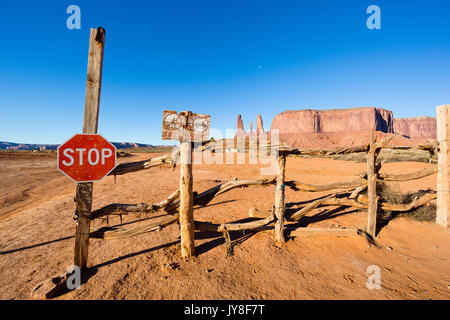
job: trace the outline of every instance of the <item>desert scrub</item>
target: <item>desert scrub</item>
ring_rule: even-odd
[[[414,193],[403,193],[401,192],[398,184],[390,185],[382,181],[377,181],[377,195],[379,196],[381,201],[391,204],[404,204],[411,203],[415,198],[419,198],[430,190],[420,190]],[[436,206],[428,203],[406,212],[384,211],[379,208],[377,215],[377,219],[384,220],[391,220],[397,217],[403,217],[417,221],[421,221],[430,222],[436,220]]]

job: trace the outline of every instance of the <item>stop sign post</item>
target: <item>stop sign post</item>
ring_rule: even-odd
[[[77,134],[58,147],[57,154],[57,165],[58,169],[74,181],[79,183],[99,181],[116,167],[116,147],[98,134]]]

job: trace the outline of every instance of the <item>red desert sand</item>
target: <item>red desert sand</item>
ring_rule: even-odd
[[[196,232],[196,258],[185,261],[180,257],[179,225],[173,224],[159,232],[153,232],[122,240],[104,240],[92,239],[89,246],[88,279],[80,288],[58,297],[57,299],[450,299],[450,293],[450,240],[449,230],[434,223],[414,221],[403,217],[392,219],[380,232],[376,240],[380,247],[370,246],[362,236],[340,237],[319,236],[290,239],[281,249],[274,245],[272,231],[234,235],[234,255],[227,256],[223,236]],[[34,299],[33,290],[38,284],[64,272],[73,262],[75,223],[73,219],[75,184],[56,170],[56,155],[49,153],[4,153],[0,157],[0,299]],[[113,203],[159,202],[178,188],[179,168],[173,170],[167,166],[133,173],[117,177],[117,183],[111,175],[94,184],[94,209]],[[266,212],[273,206],[274,185],[266,187],[252,187],[233,190],[217,197],[205,207],[194,209],[195,220],[218,223],[245,220],[251,207]],[[286,167],[286,179],[316,184],[348,180],[366,169],[366,164],[326,159],[305,159],[288,157]],[[264,178],[260,174],[260,165],[247,164],[241,165],[194,165],[194,191],[203,191],[220,183],[235,179],[251,179]],[[333,207],[318,209],[297,224],[304,227],[356,227],[364,229],[367,222],[367,212],[358,210]],[[430,188],[436,191],[436,174],[429,177],[397,184],[403,192]],[[382,172],[404,173],[426,168],[431,165],[424,163],[403,162],[383,165]],[[163,211],[139,216],[123,216],[123,222],[127,228],[163,218]],[[309,193],[286,190],[286,203],[295,203],[323,196],[327,192]],[[369,276],[366,269],[372,265],[380,266],[381,274],[381,288],[369,290],[366,283]],[[139,154],[125,161],[154,157],[159,154]],[[120,225],[120,217],[114,216],[109,218],[109,225]],[[93,221],[91,229],[106,225],[105,221]]]

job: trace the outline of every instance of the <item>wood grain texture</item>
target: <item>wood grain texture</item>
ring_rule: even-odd
[[[436,108],[437,120],[437,136],[439,144],[438,163],[437,192],[437,209],[436,222],[441,225],[447,227],[449,226],[450,218],[450,150],[450,105],[441,105]]]
[[[406,181],[420,179],[437,173],[438,169],[436,165],[433,165],[432,167],[417,171],[409,173],[403,174],[393,174],[381,173],[377,176],[379,180],[388,181]]]
[[[253,221],[242,223],[233,223],[215,224],[207,222],[195,221],[195,227],[197,230],[214,232],[235,231],[252,230],[257,229],[263,226],[265,226],[271,223],[275,220],[274,210],[272,210],[268,216],[264,218]]]
[[[177,190],[164,200],[157,203],[151,203],[129,204],[114,203],[103,207],[96,210],[91,213],[91,220],[97,219],[106,216],[113,214],[119,215],[133,213],[138,213],[136,214],[144,213],[148,213],[155,212],[160,209],[165,209],[175,201],[179,196],[179,190]]]
[[[277,246],[281,246],[285,242],[284,231],[284,226],[285,196],[285,169],[286,157],[282,152],[278,158],[278,164],[276,180],[275,193],[275,215],[277,219],[275,225],[275,232],[274,234],[275,238],[275,242]]]
[[[173,165],[176,161],[172,157],[171,153],[160,156],[139,161],[122,163],[116,166],[108,175],[122,175],[128,173],[153,168],[151,167],[161,166],[166,164]],[[173,155],[177,155],[176,151]]]
[[[161,221],[147,223],[141,226],[136,227],[132,228],[112,227],[103,227],[96,230],[90,233],[90,237],[93,238],[109,240],[116,239],[122,239],[135,236],[146,233],[154,231],[159,231],[168,226],[175,223],[179,220],[179,214],[175,214],[177,215],[169,216]]]
[[[380,202],[379,205],[380,208],[385,211],[406,212],[416,208],[425,204],[437,198],[437,195],[434,193],[427,193],[419,198],[417,197],[413,199],[410,203],[400,204],[395,204],[384,202]],[[369,201],[367,196],[363,195],[359,195],[357,198],[357,202],[360,204],[367,205]]]
[[[367,186],[368,200],[368,214],[367,233],[374,237],[376,233],[376,225],[378,198],[376,192],[377,177],[376,166],[376,160],[378,152],[377,147],[375,144],[375,139],[372,131],[371,136],[371,142],[369,150],[367,156],[367,180],[368,188]]]
[[[181,246],[181,254],[183,258],[193,257],[195,254],[194,233],[195,229],[193,218],[193,187],[192,164],[192,149],[190,141],[182,141],[180,144],[180,205],[179,213],[180,212],[179,220],[180,224]]]
[[[92,205],[93,183],[89,182],[90,183],[81,183],[77,184],[75,199],[76,203],[76,211],[78,218],[76,227],[74,251],[74,264],[84,270],[87,266],[89,242],[89,237]]]
[[[90,34],[89,51],[87,77],[83,129],[83,133],[97,133],[98,125],[98,120],[101,86],[105,34],[103,28],[91,29]],[[78,219],[76,229],[74,252],[74,265],[78,266],[82,270],[87,267],[89,242],[90,225],[91,217],[92,203],[93,183],[81,183],[77,185],[75,198],[76,202],[76,212]]]
[[[100,101],[102,78],[103,61],[105,38],[105,34],[103,28],[91,29],[90,32],[89,51],[85,99],[85,109],[83,127],[83,133],[97,133],[98,127],[98,117]],[[97,37],[97,33],[100,35]],[[96,41],[97,38],[100,41]]]
[[[338,182],[321,185],[316,185],[308,184],[297,181],[286,181],[285,184],[288,187],[296,191],[311,192],[319,192],[331,190],[345,188],[343,189],[358,187],[366,184],[365,179],[361,178],[357,178],[349,181]]]

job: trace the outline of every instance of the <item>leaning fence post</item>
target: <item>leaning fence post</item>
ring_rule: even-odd
[[[284,233],[284,222],[285,200],[285,171],[286,155],[281,151],[278,157],[278,161],[275,192],[275,213],[277,220],[275,226],[275,242],[277,246],[281,246],[285,242]]]
[[[368,195],[368,220],[367,227],[366,231],[374,238],[376,234],[376,227],[378,199],[376,192],[377,179],[376,158],[377,160],[378,149],[375,143],[376,142],[374,136],[373,131],[371,134],[369,150],[367,156],[367,181],[368,185],[367,189]]]
[[[449,166],[450,150],[450,105],[442,105],[436,107],[437,123],[437,139],[439,143],[438,164],[437,191],[437,207],[436,222],[441,225],[448,227],[450,218],[450,170]]]
[[[103,57],[105,37],[105,30],[100,27],[97,29],[91,29],[90,34],[87,79],[85,98],[85,107],[83,127],[83,133],[97,133],[99,108],[102,77]],[[76,203],[76,214],[78,218],[75,237],[74,258],[74,264],[81,269],[85,269],[87,265],[90,227],[92,204],[93,182],[77,184],[75,199]]]

